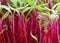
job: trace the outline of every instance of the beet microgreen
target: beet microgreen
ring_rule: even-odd
[[[59,34],[60,30],[60,28],[59,30],[60,26],[60,4],[59,6],[60,2],[59,3],[60,0],[0,0],[0,43],[60,43],[59,41],[60,39],[59,38],[60,32]]]

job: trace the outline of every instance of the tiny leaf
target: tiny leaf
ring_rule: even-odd
[[[10,0],[15,8],[16,6],[17,8],[17,0]]]
[[[3,8],[10,12],[11,12],[10,8],[9,7],[4,5],[0,5],[0,8],[4,9]]]
[[[3,20],[8,17],[9,13],[10,12],[6,12],[2,17],[2,21]]]
[[[23,12],[29,11],[28,10],[32,7],[28,7],[24,9]]]

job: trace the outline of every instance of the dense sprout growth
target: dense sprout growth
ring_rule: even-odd
[[[0,0],[0,43],[60,43],[60,0]]]

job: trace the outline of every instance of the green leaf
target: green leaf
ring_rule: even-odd
[[[33,1],[31,0],[27,0],[28,4],[31,6],[33,6]]]
[[[46,6],[46,4],[40,4],[35,7],[37,7]]]
[[[26,5],[28,3],[27,0],[24,0],[23,4]]]
[[[31,9],[31,7],[27,7],[22,11],[25,12]]]
[[[45,11],[48,10],[44,7],[37,6],[38,10],[43,11]]]
[[[17,0],[10,0],[15,8],[16,6],[17,8]]]
[[[36,5],[37,4],[37,0],[27,0],[28,4],[32,7]]]
[[[28,3],[27,0],[17,0],[21,7],[26,5]]]
[[[10,12],[6,12],[2,17],[2,21],[3,20],[8,17],[9,13]]]
[[[55,3],[60,2],[60,0],[53,0],[54,2]]]
[[[32,7],[28,12],[28,15],[33,9]]]
[[[60,5],[60,2],[57,3],[51,8],[54,9],[58,6]]]
[[[21,7],[23,3],[22,0],[17,0],[17,1],[20,5]]]
[[[48,16],[50,16],[50,11],[46,11],[48,10],[42,12],[42,14],[44,14]]]
[[[36,6],[37,9],[41,11],[45,11],[48,10],[44,7],[46,7],[46,4],[40,4]]]
[[[58,5],[56,9],[57,12],[60,8],[60,5]]]
[[[37,0],[28,0],[28,4],[32,7],[31,8],[28,13],[28,14],[35,8],[37,4]]]
[[[34,2],[33,0],[33,5],[32,5],[34,8],[37,4],[37,0],[35,0]]]
[[[3,9],[3,8],[10,12],[11,12],[10,8],[9,7],[4,5],[0,5],[0,8]]]

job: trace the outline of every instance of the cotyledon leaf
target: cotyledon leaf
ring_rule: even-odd
[[[17,1],[20,5],[21,7],[23,3],[22,4],[22,0],[17,0]]]
[[[17,8],[17,0],[10,0],[15,8],[16,6]]]
[[[27,0],[28,3],[31,7],[33,5],[33,1],[31,0]]]
[[[10,12],[11,12],[10,8],[9,7],[4,5],[0,5],[0,8],[3,9],[3,8]]]
[[[28,7],[24,9],[23,12],[29,11],[28,10],[32,7]]]
[[[38,4],[36,7],[46,6],[48,4]]]
[[[10,12],[6,12],[2,17],[2,21],[6,18],[8,17],[9,13]]]

